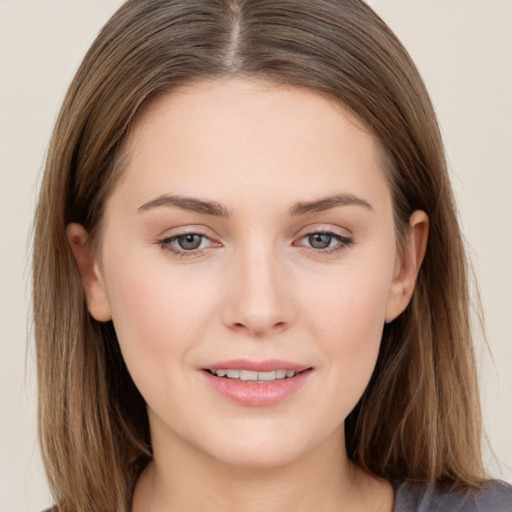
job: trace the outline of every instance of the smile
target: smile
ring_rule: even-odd
[[[204,377],[206,384],[217,394],[231,402],[242,406],[261,407],[276,405],[294,396],[311,379],[314,372],[313,367],[282,360],[270,360],[257,362],[244,359],[225,361],[203,367],[201,373]]]

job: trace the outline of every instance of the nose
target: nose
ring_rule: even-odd
[[[292,322],[294,317],[292,290],[284,264],[273,251],[260,249],[256,251],[248,251],[244,254],[239,256],[230,266],[229,276],[230,280],[228,298],[225,304],[223,314],[223,321],[228,328],[249,334],[256,337],[263,337],[286,330]]]

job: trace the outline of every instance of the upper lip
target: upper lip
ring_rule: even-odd
[[[204,369],[213,370],[213,371],[223,369],[234,369],[261,372],[267,372],[285,369],[300,372],[311,368],[311,366],[290,362],[290,361],[274,359],[259,361],[244,359],[233,359],[231,360],[221,361],[213,363],[204,367]]]

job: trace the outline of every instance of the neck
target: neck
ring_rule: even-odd
[[[322,444],[293,461],[279,466],[258,468],[233,466],[214,459],[177,439],[167,442],[153,441],[154,457],[141,476],[135,490],[132,512],[190,512],[200,510],[212,512],[231,510],[249,512],[294,510],[294,512],[341,510],[355,512],[371,510],[391,511],[393,499],[391,486],[368,475],[347,460],[343,435],[338,430]]]

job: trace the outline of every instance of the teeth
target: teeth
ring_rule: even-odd
[[[226,369],[211,370],[213,374],[219,377],[226,377],[230,379],[238,379],[244,381],[258,381],[267,382],[281,379],[294,377],[297,372],[291,370],[281,369],[275,371],[259,372],[246,370]]]
[[[258,380],[258,372],[252,371],[242,370],[238,373],[240,373],[240,380],[247,381],[254,381]]]

